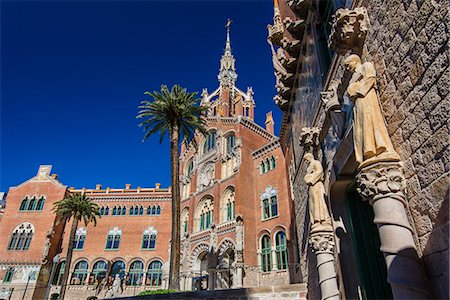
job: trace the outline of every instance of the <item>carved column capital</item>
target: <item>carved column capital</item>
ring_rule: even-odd
[[[364,199],[372,204],[375,201],[381,198],[394,198],[401,201],[406,206],[404,190],[405,192],[406,184],[401,162],[381,162],[361,169],[361,171],[356,175],[357,185],[357,190]]]
[[[320,129],[316,127],[303,127],[301,132],[300,143],[305,149],[306,152],[312,152],[318,148],[319,146],[319,141]]]
[[[358,7],[352,10],[345,8],[338,9],[333,17],[331,33],[328,42],[330,49],[334,50],[340,54],[343,54],[349,50],[351,50],[356,53],[360,53],[369,28],[369,20],[367,10],[363,7]]]
[[[321,252],[326,252],[333,253],[334,245],[335,245],[334,240],[334,238],[332,232],[318,232],[316,233],[311,235],[309,241],[310,244],[314,253]]]

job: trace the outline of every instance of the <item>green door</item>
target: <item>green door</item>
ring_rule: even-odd
[[[361,282],[362,293],[363,299],[393,299],[390,285],[387,281],[387,271],[384,257],[380,250],[380,242],[377,227],[373,221],[374,217],[373,209],[367,201],[363,201],[356,191],[352,191],[347,194],[346,203],[350,219],[350,223],[353,242],[355,249],[357,265]]]

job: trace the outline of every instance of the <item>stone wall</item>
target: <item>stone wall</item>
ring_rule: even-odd
[[[394,146],[404,162],[407,181],[407,194],[411,216],[416,232],[418,249],[424,260],[434,295],[440,298],[449,298],[448,284],[449,280],[448,263],[449,232],[448,227],[448,184],[450,151],[448,145],[449,88],[448,15],[448,0],[407,1],[377,0],[368,2],[367,6],[371,24],[370,31],[366,39],[365,59],[373,62],[376,68],[382,108]]]

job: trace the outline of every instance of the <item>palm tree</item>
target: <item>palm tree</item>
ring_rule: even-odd
[[[82,220],[86,226],[93,221],[95,227],[97,223],[97,217],[100,217],[99,210],[99,206],[84,194],[78,193],[74,193],[72,194],[68,194],[64,199],[54,203],[53,209],[56,213],[58,222],[62,221],[67,222],[72,219],[72,223],[69,240],[66,261],[62,281],[61,293],[59,299],[64,299],[73,252],[73,246],[78,224]]]
[[[160,144],[167,133],[169,134],[170,144],[171,178],[172,186],[172,229],[169,276],[169,289],[179,290],[180,256],[180,197],[179,174],[179,141],[185,141],[189,144],[192,141],[195,145],[194,135],[196,131],[206,135],[206,119],[203,117],[208,107],[197,105],[200,99],[196,97],[197,92],[189,92],[178,85],[174,85],[170,92],[166,85],[161,85],[161,91],[145,92],[144,94],[152,97],[154,101],[141,101],[138,114],[136,119],[143,119],[139,126],[143,127],[145,133],[143,141],[153,134],[160,133]]]

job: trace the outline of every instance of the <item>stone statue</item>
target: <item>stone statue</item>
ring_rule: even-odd
[[[330,215],[325,201],[325,191],[324,186],[322,181],[324,174],[322,166],[319,161],[314,159],[313,154],[308,153],[304,155],[304,159],[309,162],[304,180],[309,187],[309,205],[310,221],[312,225],[312,229],[311,232],[314,232],[327,229],[331,229]]]
[[[121,289],[121,280],[119,274],[116,274],[114,280],[112,284],[112,295],[113,297],[118,294],[119,294],[119,290]]]
[[[244,240],[244,236],[243,229],[244,231],[243,223],[243,219],[241,215],[238,215],[236,218],[236,225],[235,229],[236,235],[236,245],[235,247],[236,251],[242,251],[244,246],[244,243],[243,238]]]
[[[359,56],[352,54],[345,61],[348,70],[353,73],[347,90],[349,97],[355,102],[354,109],[354,125],[353,132],[354,140],[355,156],[360,168],[379,161],[400,161],[399,155],[394,149],[386,127],[378,100],[376,89],[376,72],[372,63],[368,62],[362,64]]]
[[[205,165],[202,170],[199,177],[199,185],[200,189],[206,188],[214,183],[214,171],[215,173],[214,165],[213,163],[209,163]]]

